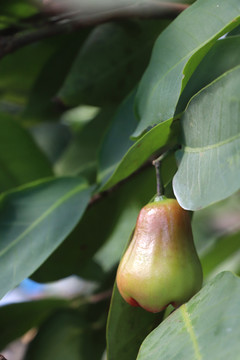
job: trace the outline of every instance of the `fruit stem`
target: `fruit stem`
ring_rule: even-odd
[[[155,167],[156,171],[156,175],[157,193],[157,197],[155,198],[160,198],[164,196],[164,188],[162,179],[161,174],[161,162],[171,153],[178,149],[179,149],[179,145],[175,146],[166,151],[162,154],[156,159],[152,161],[152,163]]]
[[[157,197],[160,197],[164,195],[164,188],[161,176],[161,159],[159,158],[153,161],[153,165],[155,166],[156,174],[156,179],[157,193]]]
[[[173,151],[174,149],[174,148],[168,150],[159,156],[157,159],[153,160],[152,164],[155,166],[156,172],[156,176],[157,194],[157,198],[164,196],[164,188],[162,179],[161,174],[161,163],[165,158],[165,157],[169,155],[169,153]]]

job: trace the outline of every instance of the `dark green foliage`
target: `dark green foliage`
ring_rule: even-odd
[[[239,279],[229,273],[217,274],[225,269],[240,274],[239,248],[240,130],[240,63],[239,48],[240,0],[213,0],[183,1],[191,5],[186,11],[179,2],[164,2],[174,16],[167,17],[159,1],[159,9],[153,14],[150,1],[139,7],[137,3],[108,1],[109,10],[95,7],[95,0],[88,1],[88,12],[82,13],[83,2],[78,2],[79,10],[70,8],[71,1],[53,5],[52,0],[47,12],[37,1],[2,0],[0,4],[0,273],[0,294],[1,298],[28,277],[46,283],[75,275],[92,282],[88,292],[81,292],[72,299],[41,299],[0,307],[0,350],[33,328],[38,332],[26,351],[25,360],[45,359],[104,360],[106,352],[109,360],[161,359],[182,360],[236,359],[239,349]],[[167,195],[175,196],[182,207],[193,211],[193,233],[203,268],[205,287],[192,300],[168,317],[172,310],[168,308],[166,314],[154,315],[124,303],[114,286],[114,281],[118,263],[134,228],[139,211],[156,193],[155,171],[151,160],[167,152],[160,169]]]

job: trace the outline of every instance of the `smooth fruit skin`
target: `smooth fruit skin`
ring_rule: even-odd
[[[142,208],[138,217],[134,234],[130,243],[119,265],[116,280],[119,291],[123,298],[131,305],[136,306],[140,306],[146,310],[154,313],[161,311],[170,304],[177,307],[189,300],[202,286],[202,268],[194,245],[189,214],[186,210],[182,209],[175,199],[166,199],[151,203]]]

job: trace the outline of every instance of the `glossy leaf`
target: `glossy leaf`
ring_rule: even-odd
[[[54,311],[60,308],[66,307],[70,303],[66,300],[52,299],[43,299],[41,300],[37,300],[1,306],[0,309],[1,326],[0,331],[0,348],[3,349],[11,342],[24,335],[26,332],[34,327],[38,326]]]
[[[172,145],[176,144],[177,139],[175,129],[177,129],[177,124],[173,124],[172,119],[158,125],[145,134],[142,138],[134,143],[127,151],[121,159],[118,158],[119,154],[115,153],[114,163],[111,167],[107,167],[102,173],[100,171],[100,176],[105,176],[106,182],[102,184],[101,190],[105,190],[110,187],[114,186],[115,184],[129,176],[148,160],[150,156],[154,154],[167,144]],[[102,155],[105,154],[105,157],[102,161],[103,168],[109,162],[111,162],[111,155],[107,155],[107,148],[110,154],[109,142],[113,143],[117,141],[117,137],[113,130],[107,139],[108,143],[104,144],[104,147]]]
[[[209,84],[227,71],[240,64],[240,36],[235,36],[233,37],[227,37],[223,39],[218,40],[211,49],[201,62],[187,84],[180,98],[177,108],[176,112],[178,113],[183,111],[191,98],[193,96],[204,87]]]
[[[181,93],[193,72],[204,56],[219,37],[240,24],[240,5],[238,0],[231,0],[227,2],[224,0],[199,0],[182,13],[176,20],[171,23],[159,37],[155,44],[149,66],[142,79],[138,91],[136,100],[137,112],[140,119],[140,123],[133,136],[139,136],[147,128],[173,117],[175,113],[175,108]]]
[[[69,74],[58,95],[60,99],[65,105],[74,106],[81,104],[98,105],[104,105],[113,103],[121,99],[129,93],[136,84],[148,62],[152,46],[159,32],[167,25],[168,21],[159,22],[153,21],[147,22],[142,23],[136,22],[115,23],[113,22],[100,25],[93,30],[84,44],[75,61]]]
[[[180,204],[183,208],[194,210],[200,209],[225,198],[237,191],[240,187],[239,179],[240,177],[240,156],[239,152],[240,140],[240,129],[238,113],[239,105],[239,100],[236,95],[240,90],[240,68],[239,66],[223,75],[196,95],[189,104],[182,119],[184,143],[183,154],[179,168],[173,180],[174,193]],[[208,179],[207,186],[205,180]]]
[[[138,307],[132,307],[124,301],[118,291],[118,290],[115,284],[108,320],[107,333],[107,338],[108,360],[116,360],[120,359],[131,360],[136,359],[137,354],[140,346],[145,337],[160,323],[163,317],[163,313],[154,314],[146,311]]]
[[[106,183],[109,178],[111,177],[129,148],[133,145],[133,141],[130,140],[130,136],[137,124],[137,119],[135,118],[133,109],[135,92],[133,92],[126,98],[117,110],[115,115],[112,120],[111,124],[104,137],[99,152],[99,161],[98,178],[99,182]]]
[[[45,156],[37,146],[28,132],[10,117],[2,114],[0,114],[0,162],[1,166],[0,179],[0,191],[5,191],[17,186],[34,180],[52,175],[51,165]]]
[[[239,313],[240,279],[229,272],[221,273],[206,285],[200,292],[191,299],[188,303],[183,305],[173,313],[156,329],[146,338],[141,347],[137,360],[170,360],[190,360],[195,359],[200,360],[219,359],[217,360],[231,359],[235,359],[240,350],[240,345],[238,340],[240,335],[239,318]]]
[[[50,180],[39,181],[17,190],[3,195],[0,200],[0,298],[18,284],[40,266],[74,228],[81,217],[88,203],[91,194],[91,190],[81,178],[62,178]]]

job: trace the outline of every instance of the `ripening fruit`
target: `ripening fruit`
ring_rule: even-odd
[[[179,306],[190,299],[201,287],[202,283],[202,269],[193,241],[190,218],[188,212],[180,207],[179,203],[174,199],[168,199],[163,196],[160,200],[146,205],[141,210],[138,217],[134,234],[130,243],[119,265],[117,273],[117,284],[119,291],[122,296],[130,305],[139,306],[150,312],[159,312],[171,304],[175,307]]]

